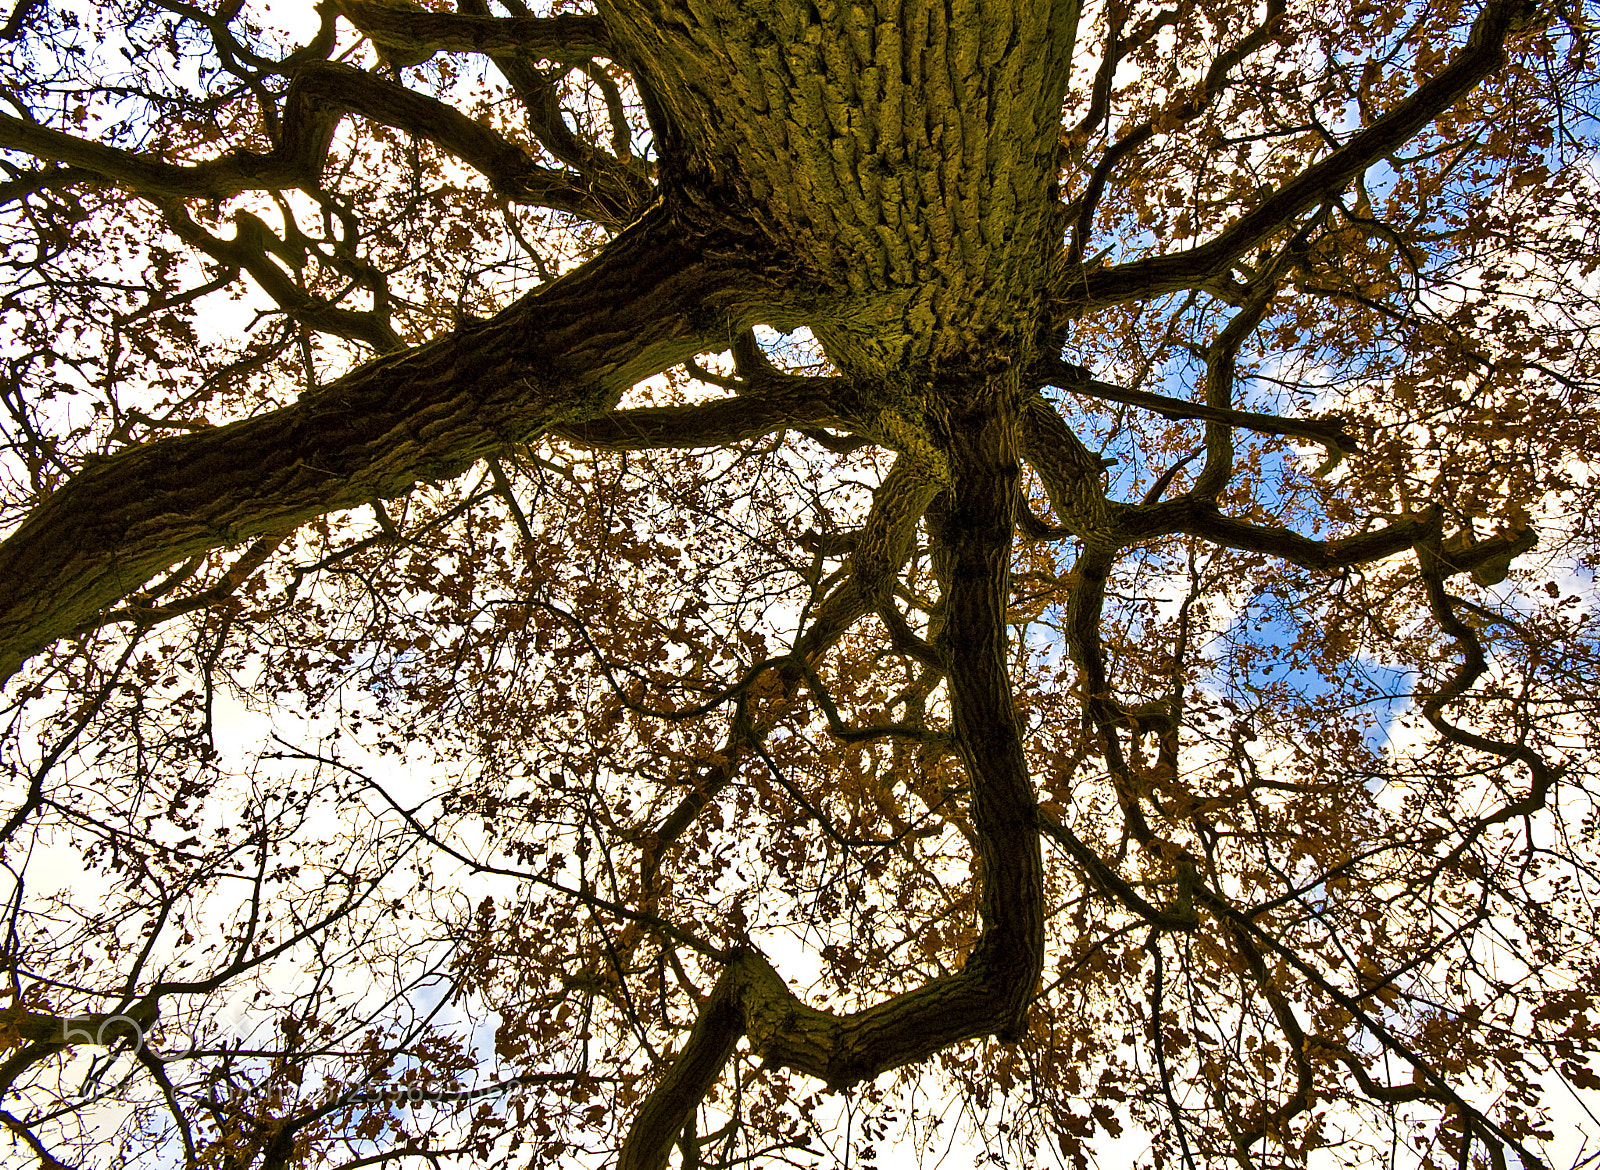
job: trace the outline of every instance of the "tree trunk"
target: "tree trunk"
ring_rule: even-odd
[[[679,173],[663,176],[670,194],[693,191],[741,210],[804,268],[807,282],[795,290],[834,362],[850,377],[899,384],[899,394],[918,397],[901,383],[909,373],[1029,344],[1060,234],[1053,215],[1060,116],[1078,13],[1077,2],[1031,5],[1008,0],[959,0],[947,5],[797,3],[752,4],[617,0],[600,11],[676,130],[663,155],[679,161]]]

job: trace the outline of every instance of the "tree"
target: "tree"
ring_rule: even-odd
[[[9,888],[0,1119],[41,1165],[804,1165],[938,1147],[965,1124],[1007,1165],[1115,1161],[1530,1166],[1587,1156],[1576,1121],[1597,1041],[1594,556],[1597,365],[1592,11],[1516,0],[1399,4],[952,0],[942,5],[606,0],[596,12],[334,0],[297,39],[242,1],[129,0],[88,8],[19,0],[4,26],[6,524],[0,562]]]

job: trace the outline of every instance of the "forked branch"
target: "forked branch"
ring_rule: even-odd
[[[1065,265],[1058,294],[1064,311],[1074,315],[1092,307],[1204,286],[1226,274],[1235,261],[1292,224],[1299,216],[1340,191],[1373,164],[1393,153],[1505,64],[1507,39],[1533,25],[1541,10],[1532,0],[1487,0],[1464,43],[1443,68],[1335,150],[1281,185],[1210,241],[1195,248],[1084,272],[1080,265]]]
[[[97,612],[184,558],[297,524],[319,514],[403,494],[419,481],[447,479],[511,444],[528,442],[551,426],[604,414],[628,386],[707,347],[705,329],[729,332],[746,325],[759,297],[747,272],[718,270],[700,238],[660,208],[615,239],[595,260],[518,302],[491,320],[373,362],[277,411],[225,426],[169,437],[96,462],[53,493],[0,547],[0,679],[48,642],[93,622]]]
[[[1042,361],[1038,368],[1046,383],[1074,394],[1138,407],[1169,419],[1190,419],[1220,423],[1264,434],[1274,434],[1306,439],[1320,444],[1334,452],[1347,453],[1356,451],[1358,443],[1348,421],[1341,419],[1297,419],[1286,416],[1220,407],[1119,386],[1096,379],[1084,368],[1057,359]]]
[[[633,202],[620,205],[595,192],[580,177],[537,165],[520,146],[442,102],[348,65],[315,60],[298,68],[283,100],[281,139],[270,153],[238,149],[218,158],[186,166],[83,139],[10,115],[0,113],[0,147],[97,175],[144,195],[161,198],[221,200],[251,190],[316,188],[338,124],[351,113],[433,142],[485,176],[497,193],[514,202],[547,206],[620,227],[637,212]]]
[[[961,970],[857,1012],[839,1015],[816,1009],[795,996],[765,958],[751,948],[734,955],[702,1009],[689,1039],[640,1110],[623,1146],[618,1170],[661,1170],[687,1121],[718,1077],[742,1035],[765,1063],[806,1073],[837,1089],[922,1058],[961,1040],[986,1035],[1014,1038],[1022,1028],[1044,960],[1043,883],[1037,817],[1006,660],[1006,611],[1018,468],[1014,447],[1015,425],[1006,404],[979,392],[968,403],[969,417],[952,429],[949,462],[954,481],[951,506],[930,523],[948,570],[947,620],[940,641],[948,658],[952,725],[971,782],[973,827],[979,854],[981,935]]]

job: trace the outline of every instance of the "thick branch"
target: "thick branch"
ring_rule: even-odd
[[[1102,487],[1103,464],[1099,458],[1087,449],[1053,404],[1036,395],[1021,410],[1020,444],[1022,456],[1040,477],[1060,524],[1088,544],[1115,543],[1119,538],[1117,531],[1118,505],[1107,499]]]
[[[1274,271],[1262,275],[1259,289],[1231,320],[1206,349],[1204,357],[1206,367],[1205,400],[1209,409],[1226,414],[1233,410],[1238,355],[1242,345],[1259,326],[1269,311],[1278,291]],[[1205,428],[1205,461],[1188,494],[1197,498],[1215,500],[1232,478],[1236,454],[1232,426],[1222,420],[1209,420]]]
[[[607,222],[628,222],[634,210],[599,199],[579,177],[537,166],[520,147],[444,103],[355,68],[334,62],[314,61],[297,70],[284,99],[282,139],[269,154],[242,149],[195,165],[180,165],[82,139],[10,115],[0,114],[0,146],[94,173],[152,197],[224,199],[249,190],[316,187],[338,123],[351,113],[429,140],[486,176],[497,193],[515,202],[539,204]]]
[[[492,16],[428,11],[365,0],[336,0],[340,13],[378,45],[402,51],[408,60],[419,61],[436,52],[470,52],[496,56],[518,56],[572,62],[598,57],[618,60],[618,51],[599,16],[587,15],[497,18]]]
[[[1162,111],[1159,123],[1161,131],[1168,133],[1198,117],[1207,110],[1225,85],[1227,75],[1233,68],[1268,42],[1274,29],[1280,24],[1286,7],[1285,0],[1269,0],[1265,19],[1235,46],[1215,59],[1197,93],[1187,103]],[[1150,120],[1128,131],[1109,148],[1095,168],[1084,193],[1078,201],[1079,208],[1067,262],[1074,267],[1080,266],[1097,207],[1109,178],[1123,160],[1157,134],[1157,120]],[[1113,63],[1116,33],[1114,28],[1108,44],[1107,63]],[[1100,84],[1097,80],[1096,101],[1100,101]]]
[[[1429,1091],[1427,1097],[1452,1104],[1465,1116],[1471,1117],[1483,1130],[1515,1151],[1526,1166],[1542,1170],[1545,1164],[1519,1141],[1462,1098],[1438,1070],[1390,1028],[1367,1012],[1356,997],[1347,994],[1299,954],[1234,906],[1219,893],[1198,882],[1194,886],[1194,897],[1240,937],[1250,937],[1265,951],[1275,953],[1310,985],[1319,989],[1367,1030],[1387,1050],[1410,1064]]]
[[[807,1073],[838,1089],[930,1055],[955,1042],[987,1034],[1013,1038],[1022,1026],[1042,968],[1044,936],[1042,874],[1036,804],[1029,777],[1007,664],[1006,611],[1018,468],[1009,393],[980,393],[965,402],[969,416],[951,428],[952,506],[932,522],[949,568],[947,622],[940,640],[948,659],[952,722],[972,786],[972,817],[979,850],[981,935],[962,970],[855,1013],[840,1016],[813,1008],[795,996],[768,962],[753,950],[736,955],[704,1005],[691,1037],[639,1112],[622,1150],[618,1170],[662,1170],[674,1141],[744,1034],[765,1062]]]
[[[568,126],[554,78],[562,71],[539,68],[529,56],[492,55],[492,60],[512,86],[527,115],[528,126],[551,156],[582,174],[586,186],[597,198],[616,208],[634,208],[624,221],[647,206],[654,194],[650,182],[642,174],[585,140]],[[461,0],[461,7],[467,16],[488,17],[487,0]],[[613,116],[624,118],[620,126],[613,124],[613,132],[620,130],[627,137],[626,117],[617,111]]]
[[[65,1045],[82,1044],[108,1046],[122,1039],[141,1044],[158,1016],[155,1001],[145,1000],[125,1013],[88,1013],[65,1017],[13,1008],[0,1012],[0,1033],[13,1032],[15,1037],[29,1043]]]
[[[1041,810],[1039,816],[1040,830],[1060,846],[1084,871],[1090,885],[1106,896],[1115,900],[1159,930],[1192,932],[1199,923],[1192,905],[1181,905],[1174,909],[1158,907],[1148,901],[1117,872],[1116,868],[1052,815]]]
[[[1444,633],[1455,642],[1461,659],[1451,676],[1431,692],[1419,692],[1425,717],[1439,734],[1456,745],[1522,764],[1532,777],[1528,793],[1475,822],[1451,854],[1452,862],[1461,856],[1476,837],[1491,826],[1531,815],[1545,806],[1559,774],[1528,743],[1507,741],[1457,725],[1444,716],[1446,708],[1467,694],[1490,667],[1478,634],[1456,613],[1452,598],[1445,591],[1445,581],[1454,573],[1471,572],[1480,577],[1487,568],[1493,581],[1502,580],[1511,558],[1535,544],[1532,529],[1519,533],[1509,533],[1449,550],[1436,537],[1418,546],[1418,553],[1430,608]]]
[[[254,542],[224,574],[216,584],[195,594],[162,605],[153,605],[143,598],[136,598],[126,607],[106,613],[94,623],[95,627],[114,622],[130,621],[140,626],[150,626],[193,611],[218,605],[228,600],[249,577],[266,562],[287,536],[287,531],[268,535]]]
[[[851,429],[851,411],[838,392],[842,379],[804,379],[805,386],[786,386],[781,394],[718,400],[694,405],[627,410],[552,429],[555,435],[575,445],[592,449],[619,451],[655,448],[695,448],[719,446],[761,437],[781,429],[824,426]]]
[[[65,1017],[30,1011],[18,1004],[0,1011],[0,1050],[16,1044],[17,1050],[0,1062],[0,1094],[7,1092],[15,1080],[29,1068],[73,1045],[109,1046],[121,1042],[141,1046],[159,1014],[155,998],[146,998],[121,1013],[88,1013]]]
[[[1272,414],[1217,407],[1139,390],[1128,389],[1092,378],[1087,370],[1058,359],[1046,359],[1039,364],[1038,373],[1048,384],[1073,394],[1136,406],[1169,419],[1190,419],[1215,422],[1267,434],[1284,435],[1314,441],[1334,451],[1347,453],[1356,450],[1357,443],[1346,422],[1338,420],[1298,419]]]
[[[1151,506],[1128,507],[1122,514],[1123,533],[1130,542],[1170,533],[1189,534],[1227,547],[1270,555],[1303,567],[1329,573],[1380,560],[1404,551],[1437,531],[1442,520],[1436,510],[1403,516],[1373,531],[1329,541],[1314,540],[1284,528],[1257,525],[1222,513],[1214,504],[1196,499],[1181,497]]]
[[[326,512],[404,493],[419,481],[447,479],[507,445],[531,440],[547,428],[604,413],[626,387],[707,347],[707,333],[725,336],[760,313],[747,271],[723,271],[707,259],[712,233],[690,232],[659,208],[610,244],[598,258],[486,322],[416,348],[380,359],[276,412],[223,427],[161,440],[95,463],[42,502],[0,549],[0,678],[53,639],[91,622],[99,610],[183,558],[287,527]]]
[[[323,302],[309,294],[274,259],[289,252],[268,226],[256,216],[241,209],[234,216],[235,235],[232,240],[222,240],[199,226],[178,201],[166,201],[165,213],[168,224],[184,242],[208,254],[225,266],[225,271],[244,269],[289,317],[316,330],[365,344],[378,352],[390,352],[404,345],[376,296],[373,310],[350,310]]]
[[[1233,262],[1277,233],[1303,213],[1341,191],[1371,165],[1392,154],[1506,63],[1505,41],[1536,18],[1538,9],[1530,0],[1488,0],[1473,26],[1466,43],[1442,70],[1328,156],[1306,168],[1206,244],[1181,252],[1139,260],[1085,273],[1080,266],[1069,266],[1058,294],[1070,311],[1197,287],[1226,274]]]
[[[874,611],[889,594],[893,581],[915,546],[917,526],[939,488],[913,471],[913,459],[901,456],[874,494],[873,504],[861,528],[845,580],[819,604],[808,626],[796,641],[788,662],[777,669],[778,685],[760,719],[736,722],[712,763],[701,772],[690,791],[650,833],[648,849],[642,866],[646,886],[652,886],[663,854],[735,776],[753,739],[758,739],[790,710],[809,663],[815,663],[861,618]]]
[[[1011,592],[1010,567],[1020,483],[1016,420],[1009,391],[991,383],[975,394],[956,396],[956,401],[972,401],[964,417],[952,410],[950,463],[954,482],[952,508],[942,514],[934,536],[948,558],[946,614],[939,641],[947,661],[952,728],[968,774],[982,876],[980,911],[983,933],[964,970],[992,973],[995,993],[1022,998],[994,1004],[1004,1039],[1021,1027],[1042,963],[1044,933],[1042,861],[1037,824],[1037,810],[1008,665],[1007,621]]]

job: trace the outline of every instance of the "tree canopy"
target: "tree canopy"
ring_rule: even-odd
[[[1593,1160],[1598,1087],[1596,530],[1600,444],[1594,8],[1519,0],[1330,4],[1301,0],[601,0],[531,9],[521,0],[333,0],[276,13],[252,0],[17,0],[0,30],[3,526],[0,554],[5,1008],[0,1010],[0,1123],[40,1167],[839,1166],[962,1150],[1005,1166],[1543,1166]]]

